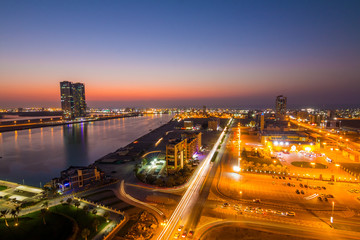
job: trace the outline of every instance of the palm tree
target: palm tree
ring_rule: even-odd
[[[98,210],[94,209],[92,210],[92,214],[96,215],[97,211]]]
[[[72,199],[73,198],[69,198],[65,201],[69,204],[67,205],[71,205]]]
[[[16,212],[17,224],[18,222],[18,217],[21,210],[20,206],[16,206],[15,210]]]
[[[46,225],[45,217],[47,213],[47,209],[43,208],[43,210],[42,208],[40,213],[42,217],[44,225]]]
[[[49,204],[48,200],[47,202],[46,200],[42,205],[42,207],[47,208],[48,208]]]
[[[110,214],[109,212],[105,212],[103,216],[106,220],[107,221],[108,221]]]
[[[92,224],[92,225],[95,229],[96,233],[98,231],[98,227],[100,224],[99,220],[96,218],[95,218]]]
[[[90,234],[90,230],[86,228],[84,228],[81,233],[82,237],[86,240],[87,240],[87,238]]]
[[[7,227],[9,227],[6,217],[6,216],[9,212],[9,210],[7,209],[3,210],[0,212],[0,218],[4,217],[5,223]]]
[[[88,213],[89,209],[89,207],[90,206],[86,205],[83,207],[83,211],[86,213]]]
[[[80,202],[78,201],[77,200],[74,204],[74,206],[78,209],[80,205]]]
[[[14,218],[15,224],[16,226],[17,224],[17,222],[15,218],[17,217],[17,211],[14,209],[13,208],[10,212],[10,215]]]

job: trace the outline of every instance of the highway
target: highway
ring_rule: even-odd
[[[220,144],[226,144],[226,140],[222,142],[223,137],[225,137],[227,130],[233,121],[231,118],[212,149],[208,155],[199,168],[199,170],[189,184],[189,186],[182,198],[169,219],[166,225],[159,235],[157,239],[161,240],[170,238],[174,232],[181,218],[182,219],[186,219],[187,215],[190,208],[191,210],[196,203],[202,186],[204,182],[207,177],[212,166],[211,161]]]

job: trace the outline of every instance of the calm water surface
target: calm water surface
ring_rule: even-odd
[[[110,120],[42,128],[0,133],[0,175],[0,179],[21,183],[24,182],[29,185],[40,186],[49,181],[54,177],[58,177],[61,171],[70,166],[80,166],[89,165],[99,158],[124,146],[145,134],[149,132],[150,129],[154,129],[164,124],[170,120],[172,116],[165,114],[163,115],[152,115],[139,117],[115,119]]]

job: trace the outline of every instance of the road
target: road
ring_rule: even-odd
[[[221,142],[223,138],[226,134],[228,127],[225,127],[224,131],[223,131],[212,149],[206,158],[203,162],[195,176],[189,184],[189,186],[176,208],[172,214],[166,225],[159,235],[157,239],[161,240],[164,239],[169,239],[173,234],[175,230],[178,225],[180,219],[185,219],[188,213],[187,211],[193,208],[199,196],[200,191],[202,185],[207,177],[212,166],[210,163],[217,149],[221,144],[226,144],[223,142]],[[232,124],[233,119],[230,119],[228,125]]]
[[[262,229],[268,229],[285,234],[295,232],[295,235],[305,237],[315,237],[321,239],[359,239],[359,233],[360,225],[358,216],[360,204],[358,200],[354,197],[356,194],[346,191],[355,186],[336,182],[334,186],[322,181],[301,181],[294,178],[274,178],[270,175],[266,175],[247,173],[234,173],[233,166],[237,164],[237,153],[236,148],[227,148],[219,164],[218,172],[215,176],[216,181],[214,181],[207,201],[205,202],[200,221],[195,233],[195,238],[198,239],[208,230],[218,224],[222,224],[226,222],[231,225],[238,225],[245,222],[247,227]],[[333,194],[336,198],[329,198],[328,202],[320,201],[316,198],[306,199],[314,194]],[[292,211],[296,212],[296,216],[292,217],[271,212],[263,211],[265,210],[272,210],[276,212],[284,213]],[[334,224],[330,224],[331,209],[332,201],[335,201]],[[314,186],[323,186],[327,189],[301,188],[299,183]],[[305,194],[295,194],[296,189],[303,190]],[[260,211],[253,210],[245,212],[245,208],[249,209],[261,208]],[[261,199],[261,203],[254,203],[252,199]],[[221,207],[225,202],[229,203],[230,207]],[[234,209],[235,204],[240,206],[240,211]],[[209,219],[212,219],[214,226],[210,225]]]

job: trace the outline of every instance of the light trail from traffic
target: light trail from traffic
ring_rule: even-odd
[[[218,148],[228,128],[232,121],[232,119],[230,119],[227,125],[223,131],[212,149],[204,161],[196,175],[191,182],[187,190],[181,199],[178,205],[171,216],[167,224],[159,235],[157,239],[160,240],[165,239],[169,239],[177,224],[186,209],[188,209],[191,200],[195,200],[194,196],[198,193],[198,191],[207,175],[209,171],[210,167],[210,162]]]

